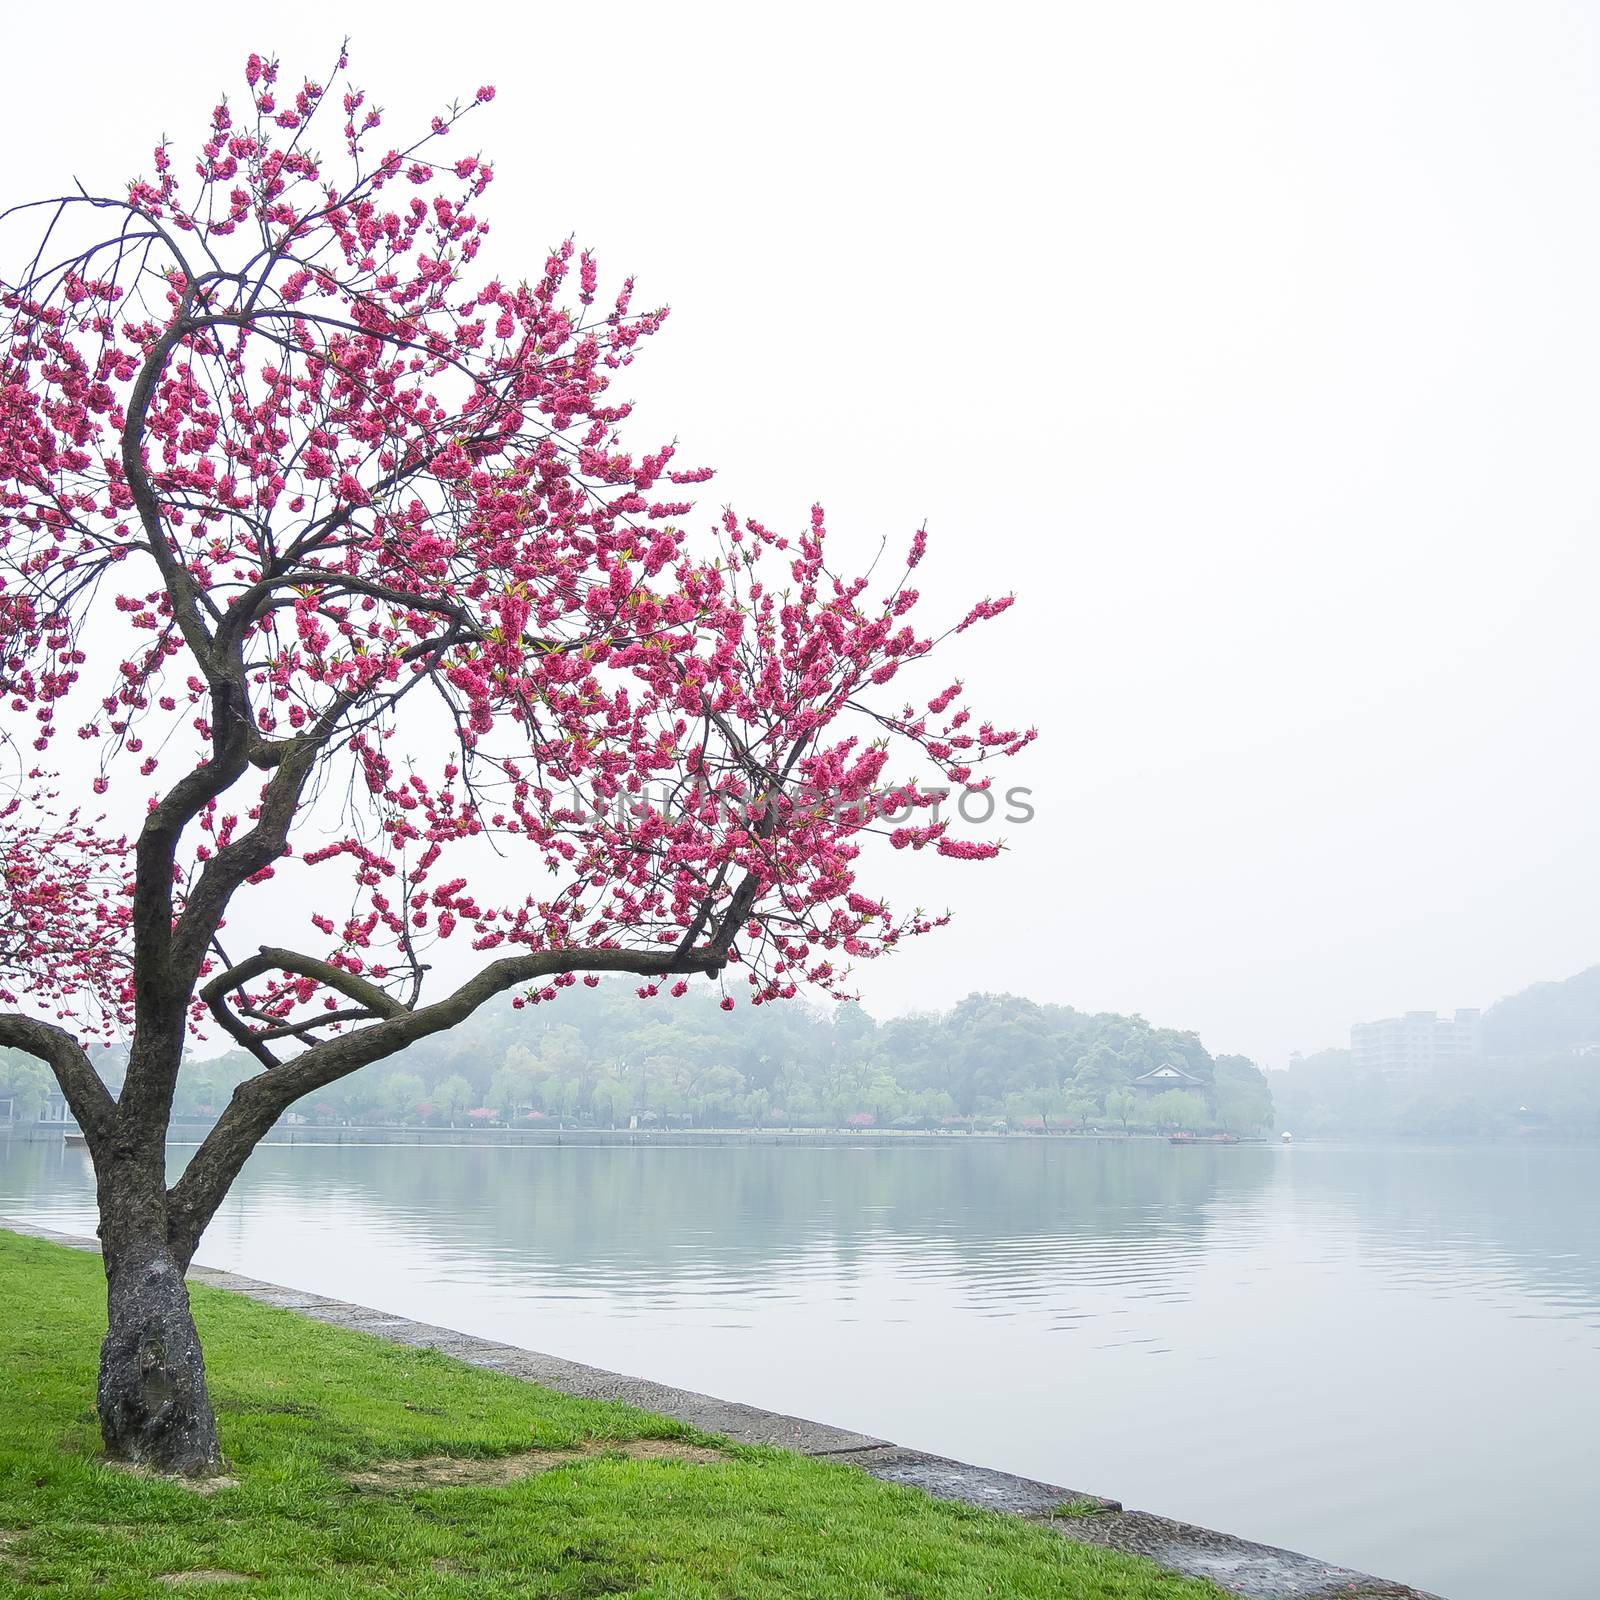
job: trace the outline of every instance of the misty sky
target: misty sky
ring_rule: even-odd
[[[864,552],[929,522],[923,592],[949,612],[1014,586],[1023,601],[961,662],[974,707],[1044,733],[1010,781],[1031,785],[1038,814],[992,866],[892,857],[868,882],[958,913],[954,927],[859,975],[867,1005],[881,1012],[945,1004],[973,987],[1143,1014],[1268,1062],[1344,1040],[1352,1019],[1472,1003],[1600,961],[1597,714],[1600,704],[1597,424],[1600,420],[1600,18],[1581,4],[1274,4],[1255,5],[450,7],[356,4],[266,8],[32,7],[7,16],[0,191],[8,202],[58,190],[74,174],[103,192],[145,167],[157,133],[196,144],[217,88],[236,92],[247,50],[279,53],[287,76],[324,74],[347,27],[354,71],[400,132],[487,80],[500,90],[462,142],[494,158],[492,268],[519,277],[568,231],[600,251],[603,281],[637,272],[640,304],[670,301],[674,316],[624,381],[640,404],[636,443],[677,434],[684,458],[720,468],[703,501],[795,526],[819,498],[838,537]]]

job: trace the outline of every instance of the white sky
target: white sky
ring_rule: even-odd
[[[686,459],[720,468],[704,502],[797,525],[815,497],[862,550],[929,520],[924,592],[951,610],[1014,585],[1023,601],[963,662],[973,705],[1045,733],[1021,771],[1039,811],[998,865],[890,861],[889,886],[959,913],[955,927],[860,975],[872,1009],[943,1005],[974,987],[1144,1014],[1269,1062],[1343,1039],[1352,1019],[1472,1003],[1600,961],[1600,755],[1600,479],[1593,446],[1600,417],[1600,13],[1579,3],[1213,4],[769,7],[332,4],[262,8],[82,5],[8,11],[0,121],[0,197],[54,193],[72,174],[103,191],[144,168],[158,132],[190,148],[251,47],[320,77],[348,29],[355,73],[400,131],[485,80],[500,92],[463,141],[495,159],[493,267],[519,275],[569,230],[601,252],[602,282],[636,271],[642,305],[669,300],[675,315],[629,376],[643,445],[677,433]]]

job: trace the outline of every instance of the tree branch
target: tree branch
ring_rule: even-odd
[[[56,1025],[15,1014],[0,1014],[0,1045],[17,1048],[41,1060],[51,1069],[73,1114],[94,1150],[109,1131],[116,1109],[114,1100],[94,1069],[86,1052],[70,1034]]]
[[[246,1080],[236,1088],[230,1102],[169,1194],[169,1241],[181,1260],[188,1261],[212,1215],[258,1141],[295,1100],[434,1034],[455,1027],[492,998],[512,988],[565,972],[622,972],[647,977],[700,973],[714,977],[725,964],[726,950],[706,946],[689,952],[586,948],[535,953],[496,960],[443,999],[414,1011],[395,1004],[398,1013],[350,1034],[319,1043],[288,1062]],[[265,951],[231,970],[236,974],[269,954]],[[340,972],[339,987],[348,994],[351,975]],[[285,950],[271,954],[301,960]]]
[[[275,970],[306,976],[347,996],[362,1008],[354,1017],[390,1018],[406,1014],[407,1008],[381,988],[325,960],[280,948],[263,946],[257,954],[210,978],[198,992],[213,1016],[225,1030],[272,1069],[281,1065],[267,1051],[256,1047],[265,1036],[246,1027],[227,1007],[226,996],[251,980]],[[295,1028],[274,1029],[274,1037],[294,1036]],[[342,1020],[352,1020],[351,1013],[341,1013]]]

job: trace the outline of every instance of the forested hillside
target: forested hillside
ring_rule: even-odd
[[[1496,1056],[1540,1056],[1579,1051],[1591,1046],[1600,1053],[1600,966],[1594,966],[1565,980],[1538,983],[1493,1005],[1482,1017],[1482,1043],[1485,1054]]]
[[[1475,1060],[1442,1062],[1427,1072],[1395,1076],[1355,1071],[1349,1050],[1331,1049],[1297,1060],[1288,1071],[1269,1075],[1280,1126],[1299,1134],[1353,1136],[1377,1135],[1466,1137],[1537,1133],[1589,1138],[1600,1136],[1600,969],[1597,965],[1562,981],[1539,983],[1495,1003],[1482,1017],[1481,1055]]]
[[[818,1009],[798,1003],[721,1010],[713,993],[641,1001],[625,983],[569,991],[548,1008],[486,1010],[468,1024],[313,1098],[296,1109],[316,1120],[543,1123],[681,1125],[917,1128],[1002,1122],[1017,1128],[1225,1128],[1248,1135],[1271,1125],[1272,1107],[1264,1076],[1245,1057],[1211,1056],[1194,1033],[1154,1027],[1141,1017],[1086,1012],[1009,995],[972,994],[945,1013],[912,1015],[879,1023],[857,1005]],[[255,1063],[237,1054],[188,1064],[180,1081],[180,1112],[214,1114]],[[1128,1087],[1141,1074],[1172,1064],[1197,1082],[1189,1092],[1139,1093]]]

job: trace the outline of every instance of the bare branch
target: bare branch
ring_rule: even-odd
[[[56,1025],[15,1014],[0,1014],[0,1045],[19,1049],[41,1060],[51,1069],[73,1114],[94,1149],[104,1141],[116,1112],[116,1105],[81,1046],[70,1034]]]
[[[710,949],[658,953],[611,949],[575,949],[501,958],[434,1004],[411,1011],[392,1001],[397,1013],[366,1028],[317,1044],[292,1060],[247,1080],[234,1091],[233,1098],[170,1193],[170,1223],[175,1247],[188,1256],[253,1147],[289,1105],[304,1096],[434,1034],[455,1027],[492,998],[511,989],[563,973],[610,972],[649,977],[702,973],[713,977],[724,966],[727,952]],[[297,963],[306,960],[286,951],[273,951],[271,963],[299,971],[277,957]],[[234,974],[268,960],[268,951],[233,968]],[[349,974],[337,972],[340,989],[352,993]]]

